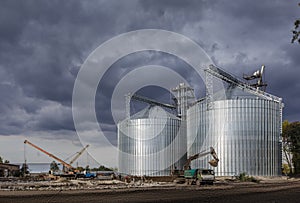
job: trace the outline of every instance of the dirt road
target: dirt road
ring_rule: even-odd
[[[262,202],[270,202],[274,203],[279,202],[287,202],[291,203],[300,201],[300,181],[295,181],[291,182],[271,183],[262,183],[258,184],[252,183],[240,183],[224,184],[212,186],[199,187],[195,186],[179,186],[156,188],[135,188],[111,190],[60,191],[0,191],[0,202],[3,203],[9,202],[13,203],[28,202],[33,203],[52,202],[50,203],[67,202],[130,202],[229,202],[253,202],[257,203]]]

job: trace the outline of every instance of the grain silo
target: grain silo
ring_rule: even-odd
[[[182,167],[186,160],[186,127],[185,122],[182,122],[180,118],[164,110],[160,107],[150,105],[149,107],[122,121],[118,125],[118,137],[119,159],[119,172],[122,173],[138,176],[169,176],[172,169],[177,168],[182,168]]]
[[[265,176],[276,176],[281,174],[281,146],[280,139],[281,135],[282,113],[283,104],[281,98],[268,94],[239,80],[218,68],[212,66],[207,69],[208,73],[229,83],[225,93],[225,97],[211,100],[209,96],[190,107],[187,112],[187,133],[188,153],[188,157],[207,149],[211,146],[215,148],[220,160],[218,167],[214,168],[217,176],[232,176],[245,172],[250,175]],[[194,160],[191,165],[193,168],[209,167],[208,162],[211,157],[203,157],[205,158]]]

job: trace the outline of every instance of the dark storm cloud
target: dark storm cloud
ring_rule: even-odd
[[[292,120],[298,119],[299,110],[296,104],[300,99],[299,89],[300,83],[297,77],[299,73],[300,53],[299,46],[290,43],[293,20],[300,16],[296,1],[287,2],[275,1],[237,1],[233,2],[223,1],[152,1],[148,0],[140,1],[92,1],[31,1],[1,0],[0,5],[0,88],[1,92],[0,103],[1,116],[0,135],[19,134],[25,131],[41,130],[46,131],[74,130],[72,119],[71,105],[73,85],[79,68],[88,55],[100,44],[114,36],[132,30],[150,28],[165,29],[183,34],[201,44],[217,64],[237,75],[244,73],[251,73],[265,63],[266,68],[269,91],[283,98],[286,104],[285,113],[285,118]],[[110,106],[110,100],[109,96],[120,76],[126,72],[122,65],[133,65],[124,59],[119,66],[120,68],[110,73],[115,77],[115,81],[108,81],[102,92],[102,96],[97,95],[97,108]],[[150,63],[155,61],[159,64],[165,64],[178,69],[181,63],[163,55],[159,55],[161,59],[145,55],[143,59],[136,55],[130,59]],[[109,132],[114,130],[108,107],[102,111],[97,110],[98,114],[102,114],[103,130]],[[203,90],[199,83],[195,82],[199,79],[192,74],[186,73],[187,79],[196,83],[197,88]],[[171,60],[166,63],[164,60]]]
[[[299,103],[300,93],[299,88],[300,84],[299,77],[300,47],[295,44],[290,44],[291,36],[291,30],[295,19],[299,17],[299,12],[300,8],[297,5],[297,1],[289,2],[275,1],[265,1],[261,2],[253,1],[240,1],[230,4],[225,1],[220,1],[212,7],[212,17],[210,18],[213,25],[206,26],[215,38],[211,40],[209,35],[207,35],[208,44],[212,44],[213,40],[218,45],[218,49],[209,50],[206,42],[207,50],[218,65],[240,77],[243,73],[252,74],[255,70],[259,69],[262,64],[266,64],[266,80],[268,84],[267,91],[278,96],[283,98],[285,104],[284,113],[284,118],[292,121],[299,120],[299,109],[296,103]]]
[[[118,2],[86,1],[20,1],[1,1],[0,14],[0,25],[1,29],[0,36],[0,54],[1,66],[4,70],[1,74],[2,77],[11,76],[6,83],[1,85],[1,98],[6,98],[1,101],[0,109],[3,109],[1,117],[4,121],[1,124],[1,134],[17,134],[23,131],[30,130],[42,130],[49,131],[65,129],[70,130],[74,130],[74,128],[70,106],[74,81],[80,66],[91,51],[102,42],[119,31],[114,28],[118,27],[118,18],[113,16],[111,11],[117,9],[119,6]],[[5,84],[10,82],[12,85]]]
[[[113,120],[111,106],[111,100],[114,89],[121,78],[122,78],[131,71],[139,67],[149,65],[159,65],[167,67],[171,67],[174,71],[186,78],[189,83],[194,84],[194,81],[199,81],[201,79],[189,65],[183,61],[172,55],[162,52],[148,51],[146,52],[140,52],[131,54],[115,62],[105,74],[99,83],[95,101],[96,101],[95,107],[98,120],[100,124],[101,130],[106,131],[108,129],[104,126],[110,125],[115,126],[115,121]],[[173,102],[170,98],[170,91],[162,91],[156,88],[155,91],[145,88],[148,90],[141,91],[141,95],[148,97],[148,98],[157,99],[162,102],[169,103]],[[141,107],[146,107],[146,104],[136,104],[139,102],[133,101],[131,103],[132,109],[132,113],[137,113],[137,111],[141,110]],[[148,78],[148,75],[141,76],[135,80],[141,80]],[[109,134],[111,140],[117,138],[116,135]],[[125,94],[121,102],[125,104]],[[123,115],[125,115],[125,111],[126,110],[122,109]],[[197,88],[197,92],[201,91]],[[132,81],[133,84],[136,81]],[[193,80],[189,79],[193,78]],[[193,76],[196,78],[191,77]]]
[[[113,16],[111,10],[117,9],[118,4],[96,1],[89,1],[85,2],[77,1],[24,1],[20,3],[17,1],[4,1],[1,10],[2,17],[0,23],[2,32],[1,57],[5,64],[10,66],[8,71],[13,73],[14,79],[21,85],[25,93],[34,96],[61,102],[70,102],[73,84],[76,74],[72,73],[74,66],[78,67],[92,50],[102,42],[112,36],[116,32],[115,28],[118,26],[117,17]]]

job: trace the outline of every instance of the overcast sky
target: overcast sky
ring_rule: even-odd
[[[284,119],[291,121],[297,121],[300,117],[300,44],[290,44],[292,36],[291,32],[295,19],[300,18],[300,12],[299,1],[249,0],[230,1],[220,0],[216,1],[146,0],[142,1],[130,0],[119,1],[115,0],[100,1],[96,0],[58,0],[28,0],[24,1],[12,0],[0,0],[0,155],[12,162],[23,162],[23,139],[28,139],[62,157],[67,157],[77,151],[82,147],[76,134],[72,116],[72,93],[75,80],[81,65],[93,50],[110,38],[126,32],[142,29],[164,29],[185,35],[203,47],[215,64],[232,73],[240,76],[244,73],[252,73],[264,63],[266,67],[267,92],[283,98],[285,104],[284,113]],[[111,119],[111,112],[107,110],[110,105],[111,91],[122,76],[117,70],[121,67],[136,67],[152,64],[177,67],[181,67],[181,74],[189,81],[196,82],[185,63],[169,55],[149,52],[129,56],[117,62],[113,66],[110,72],[111,78],[101,81],[107,88],[102,92],[98,93],[96,99],[97,115],[102,115],[100,119],[102,129],[114,144],[116,144],[116,128]],[[110,157],[107,148],[93,154],[97,161],[113,167],[117,166],[116,157]],[[34,150],[29,150],[27,157],[31,162],[45,162],[45,156],[37,154]],[[154,92],[150,89],[142,91],[155,98],[161,98],[159,92]],[[200,81],[195,86],[199,92],[203,89]]]

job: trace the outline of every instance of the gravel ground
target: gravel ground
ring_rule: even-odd
[[[134,185],[129,185],[116,188],[65,190],[51,190],[15,191],[0,191],[0,202],[3,203],[9,202],[16,203],[22,202],[26,203],[59,202],[111,202],[229,202],[253,202],[257,203],[262,202],[270,202],[274,203],[279,202],[287,202],[291,203],[300,201],[300,180],[295,179],[293,180],[267,181],[259,183],[247,183],[225,182],[220,182],[212,186],[190,186],[166,184],[142,185],[138,186]]]

